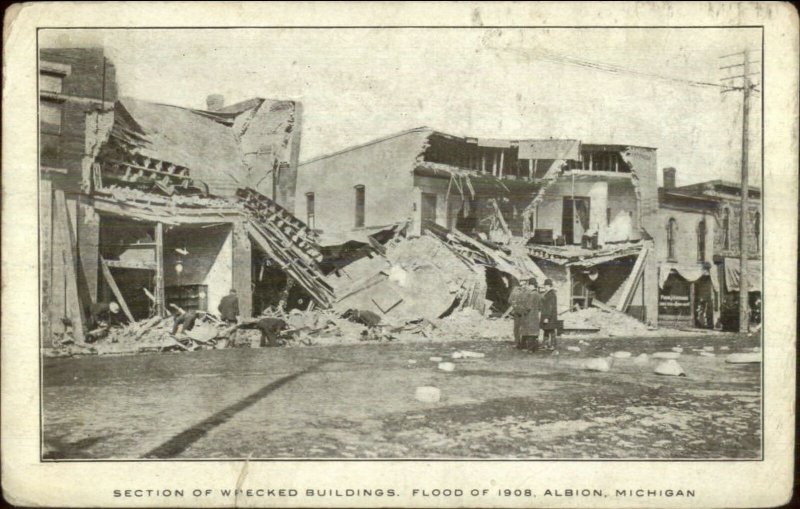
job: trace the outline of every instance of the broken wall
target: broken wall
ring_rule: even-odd
[[[608,183],[604,181],[598,182],[588,182],[576,180],[573,187],[572,178],[567,176],[561,176],[557,182],[547,188],[546,193],[537,210],[537,229],[552,229],[554,238],[563,234],[562,225],[564,197],[586,197],[590,198],[589,213],[589,228],[597,229],[599,233],[599,242],[604,242],[607,222],[606,218],[608,203]],[[580,238],[575,238],[575,244],[580,243]]]
[[[608,181],[608,190],[607,203],[609,220],[606,227],[603,242],[631,241],[640,240],[642,236],[640,228],[639,217],[637,210],[637,201],[635,189],[629,180],[615,180]]]
[[[293,214],[302,126],[302,104],[295,101],[264,100],[260,107],[249,117],[245,126],[235,125],[234,128],[246,128],[240,138],[242,157],[248,172],[247,182],[239,183],[242,187],[246,185],[254,188],[266,196],[274,198],[277,203]]]

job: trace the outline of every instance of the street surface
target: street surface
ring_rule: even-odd
[[[577,339],[561,340],[558,355],[520,353],[507,341],[376,343],[338,346],[216,350],[122,356],[44,359],[44,455],[45,459],[114,458],[539,458],[761,458],[760,364],[732,365],[723,360],[729,352],[748,351],[758,344],[758,338],[701,334],[690,337],[593,339],[577,353],[565,349],[579,344]],[[668,350],[678,344],[685,349],[678,361],[687,374],[686,378],[652,374],[655,361],[643,367],[628,359],[616,359],[610,373],[581,370],[579,360],[623,350],[636,354]],[[437,403],[421,403],[413,397],[419,385],[441,388],[442,400]],[[456,349],[486,353],[483,359],[448,359]],[[455,372],[440,372],[430,356],[441,356],[455,364]],[[717,357],[703,357],[693,350],[714,345]]]

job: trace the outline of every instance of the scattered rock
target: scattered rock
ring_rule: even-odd
[[[460,353],[463,358],[484,358],[485,354],[484,353],[468,351],[461,351]]]
[[[451,356],[453,360],[454,359],[460,359],[463,357],[462,353],[457,351],[458,352],[453,352]]]
[[[416,360],[410,359],[409,361],[408,359],[408,364],[416,364],[417,362]]]
[[[569,351],[576,352],[580,352],[581,350],[579,347],[575,346],[569,346],[565,348]]]
[[[435,403],[440,401],[441,396],[441,392],[438,388],[430,386],[422,386],[416,388],[415,397],[418,401],[429,403]]]
[[[642,353],[634,359],[634,363],[638,365],[643,365],[648,364],[650,359],[648,355],[646,353]]]
[[[677,346],[670,349],[674,352],[681,353],[683,352],[683,348],[679,346]]]
[[[728,351],[730,348],[727,346],[722,346],[721,345],[720,350],[724,351]]]
[[[626,359],[631,357],[632,356],[631,352],[625,351],[617,351],[612,354],[612,357],[620,359]]]
[[[657,352],[653,354],[652,353],[652,358],[655,359],[676,359],[680,357],[680,353],[678,352]]]
[[[702,351],[699,355],[705,357],[715,357],[715,353],[706,351]]]
[[[612,364],[611,360],[607,358],[595,358],[589,359],[584,363],[584,368],[589,371],[606,372],[610,371]]]
[[[430,361],[435,362],[440,362],[444,359],[441,357],[437,356],[433,356],[429,358]]]
[[[668,359],[658,364],[653,372],[660,375],[675,376],[686,376],[685,372],[676,360],[672,359]]]
[[[760,353],[756,352],[750,353],[737,353],[731,354],[726,358],[726,362],[734,364],[755,363],[761,363],[761,357]]]
[[[713,352],[715,349],[715,347],[713,346],[707,346],[702,348],[704,349],[702,350],[709,352]]]
[[[452,363],[448,362],[440,362],[438,365],[438,369],[443,371],[450,372],[454,371],[455,367],[456,366]]]

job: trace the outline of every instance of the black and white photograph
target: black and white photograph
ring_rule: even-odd
[[[501,462],[507,469],[569,461],[612,467],[615,462],[740,465],[763,462],[770,431],[764,364],[771,341],[793,349],[792,335],[765,335],[766,301],[776,296],[766,289],[765,251],[782,248],[775,212],[764,206],[769,89],[765,27],[753,24],[616,24],[527,25],[491,23],[477,6],[466,25],[421,25],[251,26],[101,26],[45,25],[36,28],[37,159],[35,228],[25,234],[36,241],[37,310],[27,309],[28,328],[38,331],[38,444],[28,447],[42,465],[240,461],[280,468],[281,463]],[[562,485],[538,486],[527,494],[546,506],[548,496],[618,497],[626,505],[695,497],[697,486],[673,484],[647,494],[635,484],[604,491],[564,479]],[[158,483],[114,489],[113,497],[184,497],[181,489]],[[415,504],[461,504],[428,498]]]

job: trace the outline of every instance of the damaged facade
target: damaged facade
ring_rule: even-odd
[[[43,106],[41,151],[42,297],[43,338],[51,338],[70,329],[75,338],[84,338],[93,303],[118,301],[128,322],[167,314],[174,308],[215,312],[222,297],[236,288],[243,318],[272,304],[289,301],[306,306],[313,302],[327,307],[332,293],[319,274],[320,253],[310,230],[291,214],[300,137],[302,109],[299,103],[256,98],[226,107],[219,96],[211,96],[205,111],[117,97],[112,64],[96,49],[42,50],[40,98]],[[57,129],[51,104],[62,105],[62,125]],[[81,112],[70,117],[73,102]]]
[[[659,192],[660,203],[659,220],[662,228],[655,230],[659,247],[659,323],[666,326],[684,326],[738,330],[738,305],[740,253],[739,226],[742,217],[740,200],[741,186],[736,183],[717,180],[682,186],[675,186],[676,172],[675,168],[664,168],[664,186]],[[760,189],[750,186],[747,247],[749,261],[747,272],[752,323],[760,323],[761,279],[761,216]]]
[[[460,137],[420,127],[307,161],[298,167],[296,212],[319,232],[323,245],[366,244],[371,235],[402,224],[413,237],[425,234],[446,238],[446,231],[479,249],[502,253],[515,261],[505,267],[491,259],[482,264],[485,268],[486,297],[498,312],[508,306],[504,299],[517,278],[513,268],[525,265],[524,273],[534,275],[540,282],[546,277],[554,280],[562,312],[577,307],[609,305],[651,323],[657,319],[657,293],[646,288],[657,288],[656,263],[648,227],[654,223],[658,205],[655,149],[620,145],[589,145],[576,140],[507,140]]]

